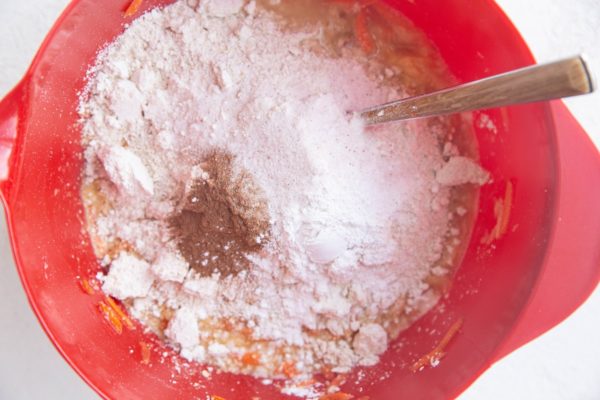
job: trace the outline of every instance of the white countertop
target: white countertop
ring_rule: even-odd
[[[590,299],[573,315],[554,329],[497,363],[463,394],[459,399],[595,400],[600,399],[600,292],[598,288]],[[55,350],[43,332],[28,305],[13,263],[3,217],[0,217],[0,343],[0,399],[21,400],[46,399],[81,400],[98,398],[68,366]],[[592,66],[600,76],[600,2],[595,0],[497,0],[517,25],[540,61],[547,61],[585,51],[588,55]],[[1,0],[0,5],[0,97],[4,95],[21,77],[48,30],[69,0]],[[569,100],[567,104],[598,146],[600,146],[600,92],[593,95]]]

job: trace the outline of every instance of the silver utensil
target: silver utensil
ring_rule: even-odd
[[[368,125],[424,117],[435,116],[453,113],[569,97],[590,93],[595,89],[591,73],[583,56],[577,56],[550,63],[530,66],[427,94],[407,98],[366,109],[358,112]]]

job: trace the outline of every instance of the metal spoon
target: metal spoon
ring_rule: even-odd
[[[550,63],[537,65],[519,69],[427,94],[403,99],[366,109],[358,112],[368,125],[394,121],[441,115],[460,112],[547,100],[580,95],[590,93],[595,90],[592,76],[582,55]]]

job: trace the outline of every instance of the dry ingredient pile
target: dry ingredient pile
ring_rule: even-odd
[[[462,222],[474,204],[457,204],[453,192],[475,190],[488,176],[470,157],[461,156],[445,132],[424,121],[365,128],[361,120],[346,113],[403,96],[402,88],[392,84],[402,71],[369,60],[359,46],[337,40],[338,55],[320,43],[325,25],[316,22],[297,29],[286,29],[281,15],[259,2],[241,0],[181,1],[143,15],[101,53],[89,76],[89,83],[80,104],[86,165],[83,192],[90,235],[104,270],[100,275],[104,292],[124,302],[130,313],[187,359],[216,366],[221,370],[267,378],[303,378],[327,369],[338,372],[375,364],[397,334],[434,305],[443,291],[431,282],[450,281],[457,251],[469,231]],[[349,17],[330,5],[331,29],[346,30]]]

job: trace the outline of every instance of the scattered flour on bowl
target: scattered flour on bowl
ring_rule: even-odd
[[[380,65],[369,65],[356,48],[348,47],[340,59],[311,50],[306,44],[320,34],[316,28],[295,32],[283,31],[276,17],[250,1],[202,1],[180,1],[139,18],[99,56],[80,106],[86,162],[84,185],[95,189],[95,198],[86,202],[89,229],[97,254],[106,268],[101,277],[105,293],[124,301],[132,314],[191,360],[216,365],[223,370],[270,378],[306,377],[325,368],[342,373],[357,365],[374,365],[398,332],[431,307],[441,295],[427,283],[428,276],[448,274],[449,264],[443,250],[457,245],[453,223],[465,212],[450,210],[452,186],[487,181],[487,173],[469,158],[444,154],[445,132],[431,132],[425,120],[365,129],[361,121],[345,112],[384,102],[403,95],[377,78]]]

